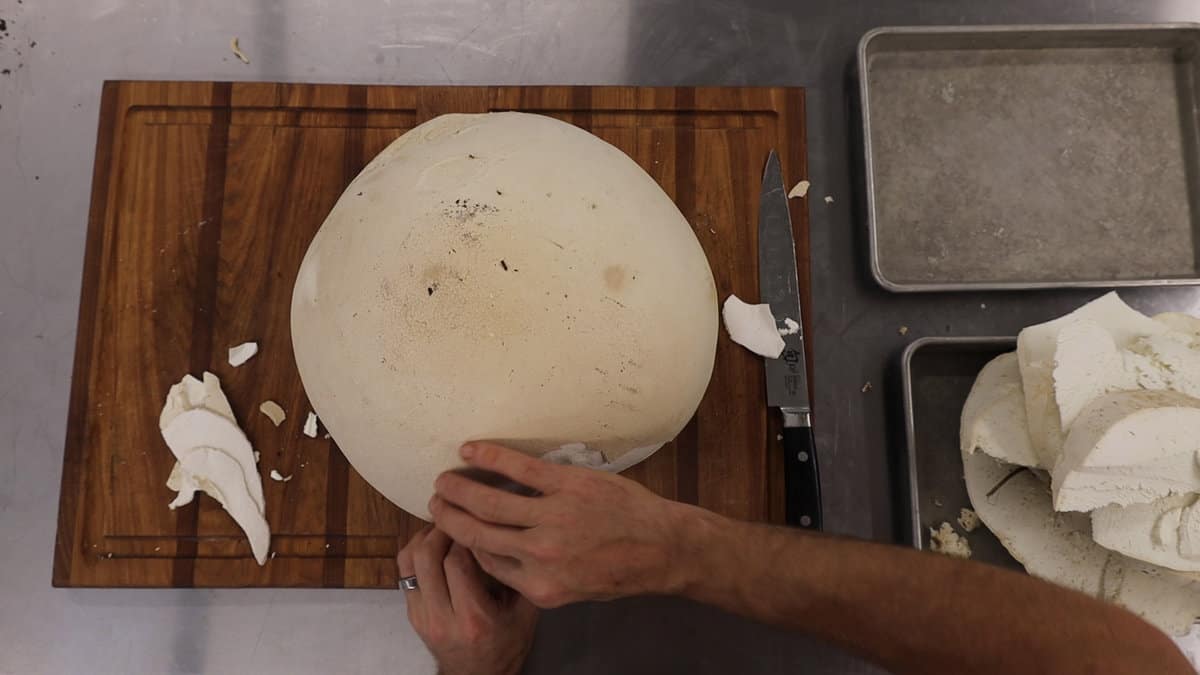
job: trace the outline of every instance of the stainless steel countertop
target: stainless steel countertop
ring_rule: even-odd
[[[1061,292],[891,296],[874,285],[867,270],[861,196],[852,190],[855,124],[848,100],[856,39],[879,25],[1200,21],[1200,5],[1192,0],[1091,0],[1084,2],[964,0],[604,0],[588,3],[523,0],[365,0],[354,2],[259,0],[49,2],[0,0],[1,37],[0,94],[0,537],[0,673],[288,672],[432,672],[432,662],[407,624],[399,592],[258,590],[250,591],[52,590],[50,571],[100,84],[105,79],[203,79],[428,84],[805,85],[808,89],[815,316],[816,423],[829,531],[891,541],[894,530],[889,460],[902,446],[895,364],[903,345],[920,336],[1006,334],[1080,304],[1093,293]],[[562,609],[544,616],[530,673],[672,673],[876,672],[838,649],[681,601],[639,599]],[[1122,293],[1144,310],[1200,310],[1200,291],[1185,288]],[[228,49],[234,35],[252,62],[242,65]]]

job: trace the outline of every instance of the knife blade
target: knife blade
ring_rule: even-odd
[[[758,238],[760,302],[769,304],[786,345],[778,359],[764,359],[768,407],[780,409],[783,421],[782,445],[784,451],[786,518],[788,524],[810,529],[820,529],[822,524],[820,484],[809,397],[798,279],[792,226],[787,196],[778,155],[773,149],[769,155],[763,176],[759,206]]]

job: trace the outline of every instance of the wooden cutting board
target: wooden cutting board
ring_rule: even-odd
[[[55,586],[172,587],[284,586],[301,587],[397,587],[393,557],[400,542],[423,524],[382,499],[348,464],[333,440],[300,433],[309,406],[293,361],[289,323],[291,288],[307,245],[344,187],[371,158],[409,128],[442,113],[522,110],[554,116],[589,130],[632,156],[679,205],[709,257],[719,294],[757,298],[756,223],[761,171],[770,148],[780,151],[787,184],[806,178],[804,92],[794,88],[426,87],[146,82],[107,82],[102,96],[53,574]],[[711,386],[697,413],[678,439],[625,474],[663,495],[738,518],[782,520],[782,462],[765,406],[761,362],[721,334]],[[176,511],[166,509],[173,493],[163,485],[174,461],[160,436],[156,421],[166,393],[186,373],[216,373],[260,459],[274,557],[264,566],[255,565],[240,529],[207,495]],[[808,221],[805,201],[792,200],[805,318],[809,318]],[[251,339],[262,347],[257,357],[235,370],[226,361],[227,348]],[[282,404],[289,418],[277,429],[257,408],[267,398]],[[265,478],[272,468],[294,478],[286,484]]]

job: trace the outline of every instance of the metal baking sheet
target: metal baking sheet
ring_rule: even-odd
[[[966,490],[959,446],[960,413],[977,374],[987,362],[1001,354],[1015,349],[1016,339],[1009,337],[983,337],[979,338],[923,338],[912,343],[904,352],[901,365],[906,429],[908,485],[911,504],[910,541],[917,549],[929,548],[929,531],[945,521],[954,524],[962,508],[971,506]],[[965,534],[972,549],[972,559],[1023,570],[982,523],[975,531]]]
[[[1145,26],[1026,26],[876,29],[860,39],[858,59],[871,265],[876,281],[891,291],[917,291],[1200,284],[1200,173],[1197,168],[1200,26],[1191,23]]]

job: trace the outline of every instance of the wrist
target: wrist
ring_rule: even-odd
[[[671,595],[679,595],[696,599],[699,590],[713,581],[714,570],[719,570],[723,565],[717,558],[728,555],[729,549],[720,542],[735,521],[699,507],[681,503],[669,501],[666,511],[670,520],[667,573],[659,592]]]

